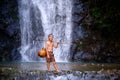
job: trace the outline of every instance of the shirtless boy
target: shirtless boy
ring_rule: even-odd
[[[57,43],[53,42],[53,35],[51,34],[48,35],[48,41],[47,39],[46,45],[47,57],[46,56],[47,68],[49,72],[50,70],[50,62],[52,62],[54,67],[57,73],[58,71],[59,73],[59,70],[55,60],[53,52],[53,48],[57,48],[59,43]]]

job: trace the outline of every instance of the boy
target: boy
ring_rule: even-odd
[[[46,56],[47,68],[49,72],[50,70],[50,62],[52,62],[54,67],[57,73],[58,71],[59,73],[59,70],[55,60],[53,52],[53,48],[57,48],[59,43],[58,42],[56,43],[53,42],[53,35],[51,34],[48,35],[48,41],[47,39],[46,45],[47,57]]]

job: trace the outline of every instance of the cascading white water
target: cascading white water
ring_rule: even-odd
[[[71,20],[72,16],[72,0],[20,0],[19,5],[20,24],[21,30],[21,48],[20,52],[22,57],[22,61],[40,61],[38,60],[44,61],[44,59],[39,58],[37,55],[38,50],[39,50],[43,47],[45,47],[45,42],[39,41],[37,40],[47,40],[47,37],[51,32],[54,36],[54,41],[69,42],[71,42],[72,38],[71,33],[72,35],[72,24]],[[54,52],[55,58],[57,62],[66,61],[70,58],[70,45],[66,44],[60,44],[58,48],[53,50],[55,51]]]

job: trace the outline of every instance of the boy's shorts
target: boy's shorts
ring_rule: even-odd
[[[47,63],[54,62],[55,62],[55,60],[54,55],[52,51],[48,51],[49,57],[48,59],[46,56],[46,61]]]

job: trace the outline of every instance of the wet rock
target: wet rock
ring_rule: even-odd
[[[17,49],[13,49],[11,53],[12,59],[12,61],[20,61],[21,60],[21,56],[19,50]],[[16,54],[17,54],[17,55],[16,56]]]
[[[19,25],[17,24],[13,24],[9,26],[6,28],[6,34],[7,34],[11,37],[15,35],[20,29],[19,30]]]
[[[84,62],[88,61],[87,62],[93,61],[93,56],[91,54],[83,52],[82,50],[81,52],[77,52],[74,57],[74,60],[78,62],[79,61],[86,61]]]

